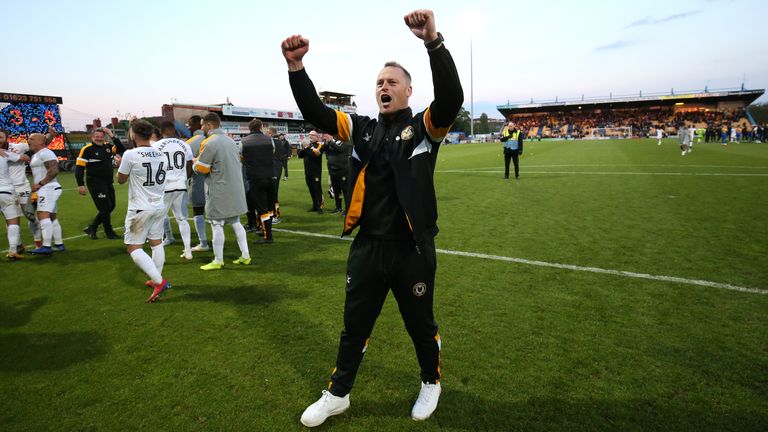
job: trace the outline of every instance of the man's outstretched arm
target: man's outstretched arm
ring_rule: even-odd
[[[431,10],[416,10],[404,17],[405,23],[415,36],[424,41],[429,53],[434,89],[434,99],[425,115],[425,123],[432,137],[439,141],[445,136],[453,123],[463,103],[463,92],[455,64],[450,54],[443,44],[441,35],[437,32],[434,15]]]
[[[282,41],[281,48],[289,68],[289,80],[294,97],[299,109],[306,120],[323,130],[333,135],[338,133],[336,112],[322,103],[311,80],[307,74],[303,64],[303,58],[309,48],[309,40],[299,35],[294,35]]]

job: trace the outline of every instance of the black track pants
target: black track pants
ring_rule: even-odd
[[[87,186],[93,201],[98,211],[96,216],[89,227],[91,230],[96,230],[99,225],[103,225],[105,232],[112,233],[113,229],[111,223],[111,213],[115,207],[115,191],[112,182],[88,179]]]
[[[343,396],[351,391],[358,369],[368,345],[368,340],[386,297],[391,289],[395,297],[406,328],[413,342],[421,371],[420,377],[423,382],[436,383],[440,378],[440,340],[433,312],[434,279],[436,266],[434,239],[428,239],[418,249],[413,241],[392,241],[375,239],[358,234],[351,247],[348,259],[346,293],[344,313],[344,329],[341,333],[335,370],[331,378],[330,392],[337,396]]]

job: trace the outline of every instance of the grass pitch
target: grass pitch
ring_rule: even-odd
[[[477,144],[442,147],[435,176],[439,209],[438,249],[479,254],[474,257],[439,253],[435,310],[443,342],[443,395],[433,419],[415,424],[408,416],[419,387],[416,357],[391,295],[379,317],[346,414],[329,419],[320,430],[768,430],[768,145],[696,144],[692,153],[682,157],[674,141],[632,140],[526,143],[519,181],[502,179],[501,144]],[[299,419],[304,408],[319,397],[333,368],[342,318],[347,241],[305,233],[338,236],[342,228],[339,215],[306,213],[310,203],[299,160],[293,159],[289,181],[280,184],[284,220],[272,246],[250,245],[254,263],[246,268],[229,265],[221,272],[202,272],[197,268],[211,259],[211,253],[196,254],[192,263],[179,259],[180,243],[166,248],[165,273],[175,286],[157,304],[145,305],[144,275],[134,266],[120,241],[88,240],[80,231],[96,213],[89,197],[78,196],[71,173],[59,176],[65,190],[58,204],[67,250],[50,258],[30,257],[20,262],[0,262],[0,430],[302,430]],[[118,205],[112,221],[119,227],[126,211],[126,186],[118,186]],[[232,231],[225,227],[227,262],[239,256]],[[589,271],[594,268],[648,274],[651,279]],[[569,264],[569,268],[545,267],[552,264]],[[0,237],[6,245],[4,225]]]

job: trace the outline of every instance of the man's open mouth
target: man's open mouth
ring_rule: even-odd
[[[382,105],[387,105],[392,101],[392,97],[390,95],[386,94],[382,94],[380,98],[382,103]]]

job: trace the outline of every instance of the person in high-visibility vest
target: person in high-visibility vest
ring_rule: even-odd
[[[514,162],[515,179],[519,179],[519,155],[523,153],[522,132],[518,129],[517,129],[513,121],[509,121],[508,125],[502,130],[501,136],[501,140],[504,144],[504,149],[505,171],[504,179],[509,179],[509,170],[510,160]]]

